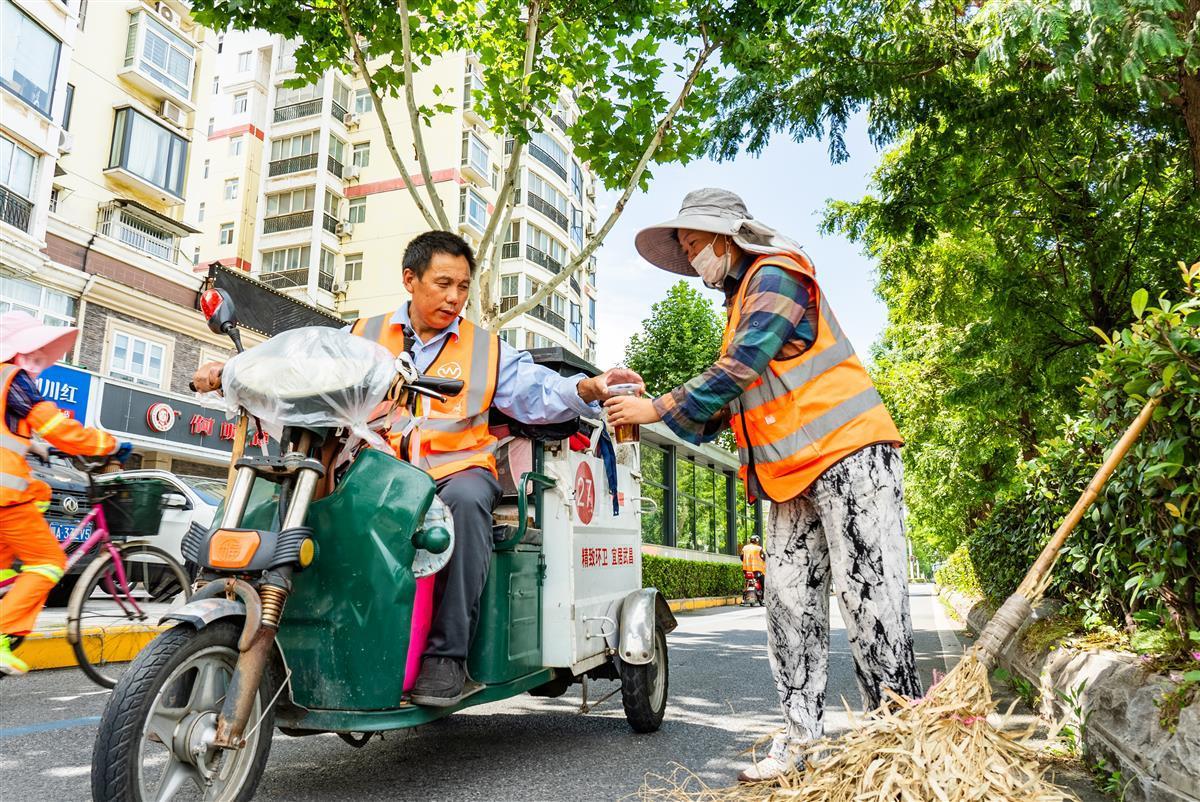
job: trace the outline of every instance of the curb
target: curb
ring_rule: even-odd
[[[102,654],[108,662],[129,662],[159,634],[170,627],[165,624],[145,627],[116,627],[103,631],[96,629],[82,631],[85,648],[90,658],[99,659]],[[19,657],[28,664],[30,670],[40,670],[73,667],[79,665],[72,646],[68,641],[65,628],[31,633],[26,637],[19,648]]]
[[[742,596],[723,596],[721,597],[703,597],[683,599],[668,600],[669,609],[673,612],[678,612],[696,610],[740,604]]]
[[[1083,719],[1084,757],[1089,766],[1103,760],[1129,780],[1121,798],[1127,802],[1200,802],[1200,703],[1184,708],[1175,733],[1163,729],[1158,721],[1156,701],[1174,685],[1164,675],[1147,672],[1135,655],[1107,650],[1088,651],[1069,647],[1052,648],[1044,652],[1029,652],[1020,644],[1030,624],[1055,612],[1057,604],[1042,602],[1001,655],[1000,665],[1033,685],[1040,692],[1039,714],[1055,719],[1070,717],[1077,727]],[[981,632],[992,614],[980,601],[939,586],[938,593],[976,633]]]

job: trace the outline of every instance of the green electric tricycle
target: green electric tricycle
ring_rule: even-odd
[[[641,587],[640,508],[637,474],[622,464],[612,487],[596,449],[572,450],[567,438],[501,436],[499,462],[506,495],[496,513],[495,546],[468,666],[474,692],[451,708],[422,707],[408,701],[434,602],[435,577],[453,551],[453,529],[428,474],[384,451],[378,436],[400,409],[419,414],[421,396],[454,396],[463,383],[418,374],[406,356],[396,358],[376,343],[331,329],[300,329],[280,335],[231,359],[222,375],[225,397],[241,418],[227,499],[212,528],[194,527],[184,540],[184,555],[199,567],[191,602],[165,616],[171,625],[136,657],[114,690],[101,720],[91,770],[95,800],[249,800],[262,776],[274,729],[293,735],[333,732],[357,747],[377,732],[413,727],[468,707],[523,694],[557,696],[588,678],[618,679],[627,720],[639,732],[654,731],[663,720],[668,688],[667,636],[676,622],[658,592]],[[237,337],[230,300],[212,289],[201,300],[211,328]],[[278,456],[243,452],[247,421],[278,436]]]

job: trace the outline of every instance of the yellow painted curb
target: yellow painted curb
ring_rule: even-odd
[[[129,662],[151,641],[159,634],[169,628],[169,625],[148,625],[139,627],[130,626],[105,630],[95,629],[84,630],[82,634],[89,659],[111,662]],[[73,649],[67,639],[65,629],[30,633],[18,649],[18,656],[28,664],[31,670],[51,669],[76,666],[78,662]]]
[[[679,612],[740,604],[742,596],[727,596],[725,597],[708,597],[684,599],[669,600],[668,605],[672,612]]]

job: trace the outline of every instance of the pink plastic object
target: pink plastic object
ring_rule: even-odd
[[[431,626],[433,607],[434,584],[436,575],[430,575],[416,579],[409,644],[403,687],[404,692],[410,691],[416,681]]]

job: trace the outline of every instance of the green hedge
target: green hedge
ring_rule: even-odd
[[[737,595],[742,592],[744,579],[740,563],[725,563],[664,557],[644,553],[642,567],[643,587],[656,587],[667,599],[674,599]]]
[[[935,580],[939,585],[959,592],[971,597],[979,597],[984,595],[979,579],[966,544],[961,544],[935,573]]]

